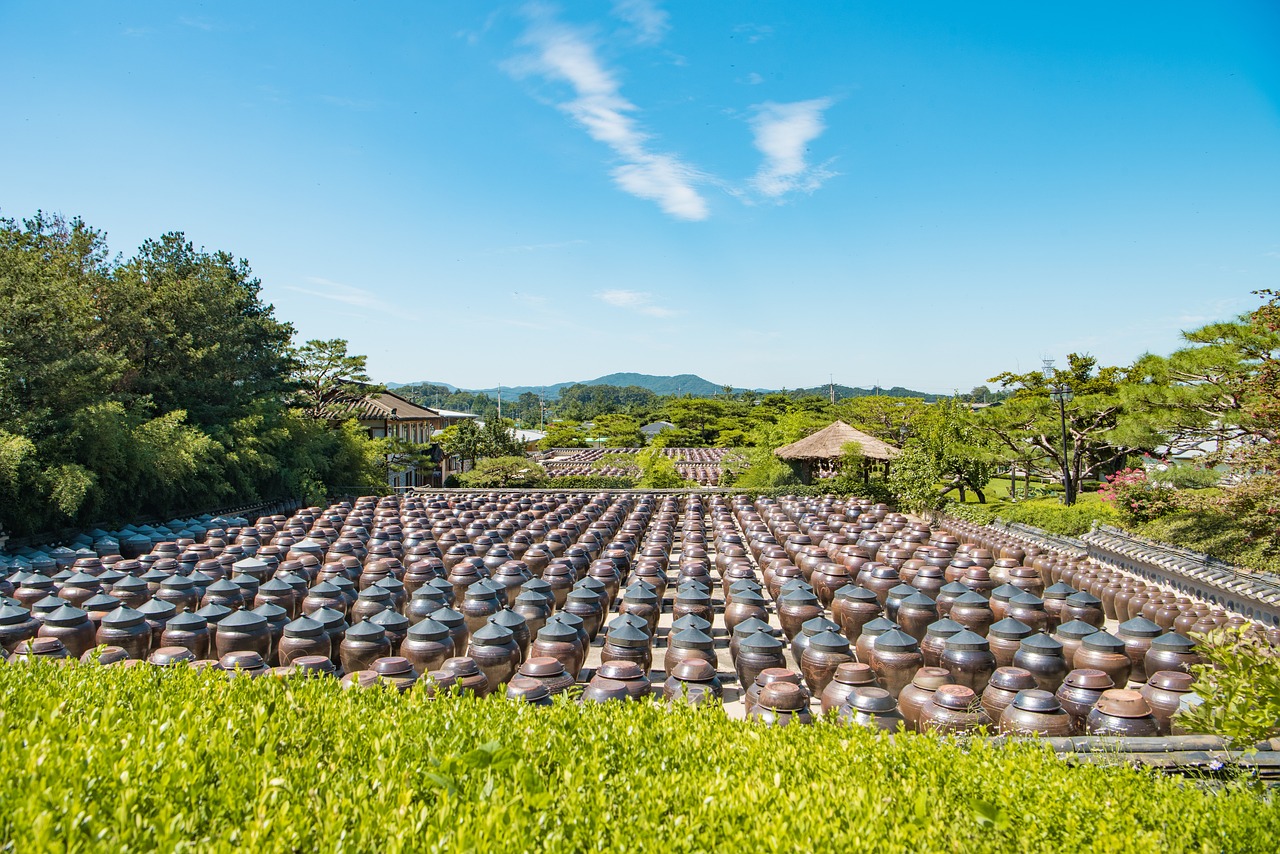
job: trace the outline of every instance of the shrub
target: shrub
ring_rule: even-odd
[[[522,456],[504,456],[481,459],[473,470],[460,474],[459,479],[463,486],[473,488],[503,488],[536,487],[543,485],[547,479],[545,470],[537,463]]]
[[[567,475],[550,479],[545,485],[549,488],[580,489],[629,489],[636,487],[637,479],[624,476],[594,475]]]
[[[1158,466],[1148,473],[1152,482],[1179,489],[1203,489],[1216,486],[1221,479],[1221,474],[1213,469],[1201,466],[1189,464],[1170,464],[1162,471]]]
[[[1151,483],[1144,469],[1127,468],[1108,476],[1106,485],[1099,490],[1098,496],[1114,508],[1123,524],[1129,525],[1146,522],[1166,514],[1177,506],[1177,498],[1174,490]]]
[[[1075,536],[1088,532],[1095,521],[1111,525],[1119,520],[1114,508],[1090,496],[1083,496],[1073,506],[1065,506],[1056,498],[1045,498],[1009,503],[995,503],[986,505],[953,503],[946,506],[945,512],[949,515],[979,524],[988,524],[998,519],[1033,526],[1050,533],[1068,536]]]
[[[1237,630],[1223,629],[1209,633],[1202,641],[1199,650],[1206,662],[1193,668],[1197,678],[1195,690],[1203,701],[1178,717],[1192,731],[1220,735],[1246,747],[1280,735],[1280,655],[1264,640]]]
[[[343,692],[333,680],[227,679],[220,673],[140,667],[125,670],[41,664],[0,667],[0,773],[6,785],[0,839],[16,850],[464,851],[985,851],[1162,850],[1265,851],[1280,848],[1280,809],[1237,783],[1212,791],[1122,766],[1069,766],[1039,745],[901,735],[892,739],[831,723],[773,729],[727,719],[720,711],[639,703],[534,708],[501,699],[428,698],[379,688]]]

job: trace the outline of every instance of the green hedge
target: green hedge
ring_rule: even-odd
[[[1118,516],[1110,505],[1090,496],[1082,496],[1077,503],[1069,507],[1062,505],[1059,498],[1035,499],[1013,503],[1005,502],[995,502],[987,504],[970,504],[949,503],[943,513],[979,524],[988,524],[998,518],[1008,522],[1015,522],[1038,527],[1050,533],[1072,536],[1088,532],[1094,520],[1107,524],[1118,524]]]
[[[624,476],[592,475],[567,475],[551,478],[546,482],[545,487],[556,489],[560,488],[569,489],[631,489],[636,487],[637,479]]]
[[[727,719],[717,710],[669,710],[659,704],[534,708],[504,701],[398,695],[382,688],[344,692],[332,680],[227,679],[219,673],[139,667],[126,670],[42,665],[0,666],[0,777],[4,782],[0,829],[9,850],[484,851],[1050,851],[1272,851],[1280,849],[1280,812],[1272,801],[1235,782],[1215,791],[1124,767],[1072,767],[1035,744],[954,743],[915,735],[890,739],[833,724],[775,730]]]

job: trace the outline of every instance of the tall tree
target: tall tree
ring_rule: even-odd
[[[341,421],[351,417],[358,403],[368,396],[384,391],[385,387],[372,384],[366,368],[367,358],[363,355],[348,354],[348,341],[341,339],[326,340],[311,340],[292,351],[292,377],[297,405],[311,418],[328,421]]]

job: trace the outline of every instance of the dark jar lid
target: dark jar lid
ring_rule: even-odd
[[[395,677],[399,678],[412,677],[416,678],[417,674],[408,659],[398,656],[390,656],[376,659],[373,663],[372,669],[381,676]]]
[[[1048,655],[1061,655],[1063,648],[1061,643],[1047,634],[1038,632],[1022,639],[1020,643],[1020,649],[1037,654]]]
[[[251,611],[238,610],[229,614],[218,623],[219,631],[229,630],[249,632],[262,630],[266,628],[267,622],[264,617]]]
[[[1101,670],[1090,668],[1081,668],[1070,671],[1064,679],[1064,684],[1073,688],[1101,691],[1111,689],[1115,687],[1114,681],[1107,673]]]
[[[597,672],[597,677],[622,682],[642,680],[647,680],[647,676],[638,664],[630,661],[612,660],[601,665]]]
[[[783,641],[771,633],[764,631],[758,631],[740,640],[739,645],[739,651],[768,652],[780,649],[784,646]]]
[[[765,686],[761,690],[756,701],[758,706],[776,711],[799,711],[807,708],[810,700],[808,693],[803,687],[790,682],[776,682]]]
[[[548,656],[537,656],[527,659],[519,669],[519,673],[527,677],[547,678],[562,675],[565,671],[563,665],[558,659]]]
[[[1047,691],[1039,689],[1029,689],[1018,692],[1012,704],[1020,710],[1039,713],[1053,713],[1061,711],[1061,706],[1055,695]]]
[[[1123,641],[1105,631],[1098,631],[1083,637],[1082,647],[1096,651],[1119,654],[1125,654],[1125,645]]]
[[[63,605],[45,616],[44,621],[45,625],[60,627],[66,627],[77,626],[87,621],[88,617],[87,613],[70,605]]]
[[[1185,654],[1194,652],[1196,645],[1191,639],[1177,632],[1169,632],[1154,639],[1151,644],[1150,648],[1158,651]]]
[[[350,641],[379,643],[385,639],[386,633],[382,626],[365,619],[358,622],[347,629],[345,635],[346,639]]]
[[[834,681],[844,684],[853,686],[874,685],[876,680],[876,674],[870,665],[859,662],[842,662],[837,667],[834,677]]]
[[[943,685],[953,683],[954,679],[947,669],[939,667],[921,667],[912,678],[912,685],[927,691],[934,691]]]
[[[1142,638],[1158,638],[1166,631],[1157,624],[1142,617],[1137,617],[1120,624],[1117,631],[1117,636],[1121,637]]]
[[[481,673],[478,663],[474,659],[464,656],[458,656],[447,659],[442,665],[442,670],[456,677],[470,677]]]
[[[286,624],[283,629],[284,636],[294,638],[316,638],[321,636],[325,633],[323,624],[306,616],[302,616]]]
[[[1180,671],[1166,671],[1157,671],[1149,677],[1147,684],[1153,688],[1178,693],[1189,693],[1193,688],[1195,678],[1190,674]]]
[[[875,651],[892,652],[910,652],[918,650],[918,645],[914,637],[898,629],[892,629],[877,637],[873,644]]]
[[[518,675],[510,680],[506,689],[506,698],[520,700],[532,703],[546,702],[550,697],[550,692],[546,685],[537,680]]]
[[[1120,688],[1113,688],[1103,692],[1096,705],[1097,709],[1104,714],[1115,717],[1128,718],[1142,718],[1151,715],[1151,709],[1145,698],[1138,691]]]
[[[846,584],[837,589],[834,595],[836,599],[841,599],[879,605],[878,598],[874,592],[864,587],[852,584]]]
[[[149,655],[148,662],[153,665],[163,667],[196,661],[196,656],[189,648],[177,646],[165,646],[155,650]]]
[[[934,637],[949,638],[965,630],[961,624],[949,618],[942,618],[929,624],[926,630],[926,635]]]
[[[1007,640],[1021,640],[1034,634],[1034,630],[1022,622],[1014,618],[1007,617],[989,626],[988,635]]]
[[[850,647],[846,638],[834,631],[826,630],[813,635],[809,640],[809,649],[830,653],[839,653],[850,654]],[[877,642],[877,647],[886,649],[890,647],[880,647],[880,643],[895,633],[891,632],[880,636]]]
[[[990,679],[989,684],[999,689],[1007,691],[1018,691],[1036,688],[1036,678],[1028,671],[1022,668],[1013,666],[1003,666],[996,669]]]
[[[885,689],[872,686],[858,688],[850,694],[847,703],[854,709],[863,713],[881,715],[897,712],[897,704],[892,695]]]
[[[407,634],[415,640],[426,641],[441,641],[450,634],[448,627],[428,617],[419,621],[409,628]]]
[[[733,633],[736,637],[744,638],[758,631],[762,631],[772,633],[773,629],[767,622],[763,621],[756,617],[751,617],[738,623],[734,626]]]
[[[679,662],[670,674],[678,680],[688,682],[710,682],[718,676],[715,669],[708,661],[698,658],[691,658]]]
[[[948,650],[969,651],[987,651],[991,648],[988,640],[980,635],[968,630],[962,630],[947,638],[943,647]]]
[[[672,630],[681,630],[687,628],[692,627],[704,632],[711,628],[711,623],[699,615],[695,614],[687,614],[672,622]]]
[[[121,629],[141,625],[144,621],[144,615],[135,609],[121,606],[102,617],[101,625]]]
[[[841,629],[840,625],[824,617],[820,616],[806,621],[802,624],[801,629],[802,633],[807,636],[812,637],[824,632],[839,632]]]
[[[1091,624],[1080,620],[1071,620],[1058,626],[1054,633],[1061,637],[1072,640],[1081,640],[1090,635],[1099,631],[1099,629]]]
[[[514,636],[510,629],[492,622],[487,622],[473,633],[470,640],[480,645],[496,645],[501,646],[513,641]]]
[[[643,648],[649,646],[651,639],[647,632],[627,623],[623,623],[616,628],[610,628],[606,637],[609,644],[629,648]],[[686,630],[682,635],[692,633],[697,630]]]
[[[933,702],[938,706],[952,710],[969,711],[976,707],[978,700],[974,692],[967,686],[952,684],[939,686],[934,693]]]

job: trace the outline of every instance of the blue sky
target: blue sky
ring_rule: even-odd
[[[0,4],[0,70],[7,82],[0,117],[0,215],[22,217],[41,209],[83,216],[125,254],[168,229],[249,259],[281,317],[296,324],[301,338],[346,337],[381,381],[442,380],[469,387],[550,383],[617,372],[696,373],[716,382],[755,387],[797,387],[836,382],[964,391],[997,373],[1082,350],[1112,364],[1176,347],[1178,330],[1251,309],[1254,289],[1280,286],[1280,11],[1276,2],[1043,4],[699,2],[486,3],[10,2]]]

